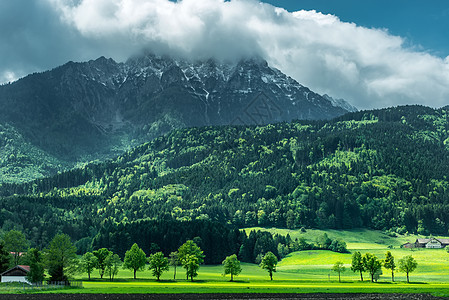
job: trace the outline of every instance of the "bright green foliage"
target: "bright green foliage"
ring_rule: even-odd
[[[44,273],[43,256],[41,252],[37,249],[35,248],[30,248],[27,252],[26,259],[27,257],[27,262],[30,268],[30,270],[26,276],[28,281],[32,283],[41,283],[44,279]]]
[[[5,246],[6,251],[14,253],[13,254],[13,261],[14,265],[18,265],[19,263],[20,253],[24,252],[26,250],[27,246],[27,240],[24,234],[20,231],[14,230],[10,230],[5,234],[3,238]]]
[[[332,270],[333,271],[337,273],[338,273],[339,278],[339,282],[341,282],[341,273],[342,273],[346,271],[346,267],[345,269],[343,262],[339,261],[338,261],[333,265]]]
[[[105,271],[107,275],[109,275],[110,282],[114,280],[114,276],[118,274],[119,268],[122,264],[122,262],[120,258],[117,254],[113,254],[112,252],[106,257],[105,262]]]
[[[409,273],[413,272],[416,268],[417,268],[418,264],[414,258],[410,255],[402,258],[398,260],[399,266],[399,271],[406,273],[407,281],[408,284],[409,282]]]
[[[169,262],[168,258],[164,257],[164,255],[161,251],[151,255],[150,256],[148,260],[149,264],[149,271],[150,269],[152,271],[152,275],[156,277],[158,282],[160,280],[160,276],[162,275],[164,271],[168,271],[169,269]]]
[[[126,251],[125,256],[123,267],[134,271],[134,279],[136,279],[136,272],[144,269],[146,262],[147,261],[145,252],[136,244],[138,243],[134,243],[131,248],[130,250]]]
[[[88,275],[88,279],[91,280],[91,274],[93,271],[98,265],[98,259],[93,253],[89,252],[86,252],[82,257],[80,261],[80,266],[82,271],[87,273]]]
[[[187,279],[188,278],[190,278],[192,282],[193,280],[193,278],[197,276],[198,276],[198,271],[200,266],[199,259],[197,256],[190,254],[188,254],[184,256],[182,262],[183,262],[183,266],[186,270]]]
[[[57,234],[50,243],[48,250],[46,250],[46,259],[49,271],[48,272],[50,276],[50,281],[66,281],[71,274],[75,273],[76,261],[76,247],[72,243],[69,236],[65,234]]]
[[[362,256],[360,252],[358,251],[357,251],[353,253],[352,258],[351,270],[354,272],[360,272],[361,281],[363,281],[363,272],[366,271]]]
[[[362,258],[365,270],[371,275],[371,282],[374,282],[374,275],[380,270],[382,266],[382,262],[374,255],[370,253],[365,253]]]
[[[10,262],[11,257],[9,252],[5,250],[4,243],[3,241],[0,241],[0,273],[2,273],[7,270],[8,270]]]
[[[97,265],[96,267],[99,271],[100,278],[103,278],[105,272],[106,266],[105,261],[108,256],[112,253],[111,251],[105,248],[103,248],[93,251],[93,255],[97,258]]]
[[[231,276],[231,280],[229,281],[233,281],[233,277],[236,276],[237,276],[241,273],[242,269],[240,265],[240,261],[237,259],[237,255],[233,254],[233,255],[226,257],[226,259],[222,262],[224,269],[224,275],[230,274]]]
[[[194,277],[198,276],[197,275],[197,270],[199,269],[199,265],[203,263],[205,255],[201,249],[196,243],[191,240],[187,240],[178,250],[178,258],[181,263],[186,270],[187,280],[190,276],[193,281],[192,274],[196,274]],[[198,267],[195,271],[195,264],[198,264]],[[192,256],[196,258],[197,259],[193,259]]]
[[[384,261],[384,267],[387,269],[391,270],[392,280],[393,283],[394,281],[394,271],[396,267],[395,263],[394,258],[390,251],[387,251],[386,253],[386,257]]]
[[[260,266],[262,269],[266,269],[268,271],[270,278],[270,280],[273,280],[273,272],[276,272],[276,266],[278,262],[278,260],[276,256],[271,252],[267,252],[262,259]]]

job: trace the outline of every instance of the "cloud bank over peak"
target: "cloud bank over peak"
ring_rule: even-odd
[[[329,94],[336,98],[344,98],[360,109],[406,104],[421,104],[437,107],[449,104],[449,58],[436,57],[416,49],[404,46],[405,42],[403,38],[389,34],[385,29],[365,28],[352,23],[342,22],[338,17],[313,11],[298,11],[292,13],[255,0],[185,0],[174,2],[167,0],[45,0],[29,5],[27,0],[18,0],[8,4],[0,3],[0,19],[19,7],[34,11],[29,12],[31,19],[22,10],[15,19],[26,19],[28,25],[19,32],[24,37],[14,40],[9,36],[0,35],[0,45],[6,43],[12,47],[0,47],[0,55],[15,57],[7,63],[0,63],[0,82],[17,74],[22,75],[26,71],[42,70],[62,63],[66,60],[85,60],[104,55],[122,61],[144,49],[149,49],[159,54],[170,54],[194,59],[215,58],[229,60],[256,55],[265,58],[268,62],[318,93]],[[22,54],[13,53],[15,47],[22,47],[26,44]],[[9,25],[12,31],[17,30],[17,26]],[[33,36],[34,40],[26,37]]]

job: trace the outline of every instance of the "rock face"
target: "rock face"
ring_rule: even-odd
[[[111,59],[101,58],[83,63],[71,62],[47,72],[30,75],[16,82],[0,87],[0,123],[7,123],[15,128],[32,144],[63,160],[79,161],[113,155],[132,145],[155,137],[175,128],[194,126],[238,124],[246,125],[271,123],[296,119],[329,119],[350,111],[352,107],[343,100],[336,101],[327,96],[320,96],[278,70],[270,67],[265,60],[257,58],[243,60],[237,63],[223,63],[213,60],[190,62],[149,54],[129,59],[126,63],[118,63]]]

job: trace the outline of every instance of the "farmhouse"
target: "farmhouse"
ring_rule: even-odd
[[[0,274],[2,283],[7,282],[20,282],[29,283],[29,282],[26,278],[27,275],[30,270],[29,266],[22,265],[18,265]]]
[[[404,248],[415,248],[415,244],[413,243],[408,242],[404,244],[401,246]]]
[[[426,239],[417,239],[415,243],[415,247],[418,248],[443,248],[449,245],[449,239],[441,239],[433,238],[430,238]]]

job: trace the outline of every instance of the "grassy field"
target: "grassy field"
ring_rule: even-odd
[[[115,282],[103,281],[96,278],[87,282],[87,278],[83,276],[79,279],[84,281],[84,289],[48,291],[52,293],[59,293],[63,292],[74,293],[429,293],[440,296],[449,296],[449,282],[441,281],[433,281],[423,282],[417,280],[418,276],[412,275],[410,284],[405,283],[404,277],[397,276],[398,282],[391,283],[388,276],[383,276],[377,284],[366,281],[360,283],[358,275],[348,271],[342,276],[343,283],[339,283],[337,275],[329,271],[330,265],[316,265],[312,264],[299,266],[295,268],[287,265],[288,261],[301,262],[304,258],[295,252],[279,265],[278,271],[274,275],[274,280],[270,281],[267,272],[252,264],[242,264],[243,271],[233,282],[229,282],[229,277],[222,276],[222,266],[202,266],[198,276],[193,283],[185,279],[183,272],[178,272],[177,280],[173,281],[173,269],[163,275],[161,282],[155,281],[149,271],[138,272],[138,280],[132,280],[132,272],[121,269]],[[326,253],[316,255],[331,261],[333,259],[327,255],[327,251],[322,251]],[[426,276],[420,275],[421,280]]]
[[[418,238],[425,238],[425,236],[411,235],[399,235],[396,237],[392,237],[385,234],[380,231],[364,229],[342,230],[328,230],[308,229],[304,232],[297,230],[270,228],[253,227],[245,229],[245,230],[248,235],[251,230],[259,230],[271,232],[273,234],[290,235],[292,239],[301,238],[301,237],[305,239],[309,242],[314,242],[317,238],[325,233],[332,239],[340,239],[346,242],[348,249],[359,249],[363,250],[374,249],[385,249],[389,246],[398,247],[407,242],[414,242]]]
[[[57,290],[47,292],[90,293],[268,293],[402,293],[429,293],[439,296],[449,296],[449,254],[443,249],[425,249],[415,250],[398,248],[407,241],[414,241],[417,236],[402,236],[395,238],[383,234],[377,231],[364,230],[336,231],[324,231],[332,238],[340,238],[347,242],[350,251],[370,252],[383,260],[386,251],[391,251],[397,262],[402,256],[411,255],[418,261],[418,267],[416,271],[410,274],[411,283],[407,285],[404,273],[395,272],[395,282],[391,283],[391,273],[384,269],[378,283],[372,283],[367,281],[361,282],[359,274],[350,271],[351,254],[342,254],[323,250],[294,252],[279,262],[273,281],[269,280],[268,273],[254,264],[242,264],[242,273],[235,278],[235,282],[229,282],[229,277],[222,276],[223,271],[222,266],[201,266],[198,277],[192,282],[186,280],[184,270],[178,266],[177,273],[177,279],[173,281],[173,269],[163,275],[160,282],[155,281],[148,270],[137,273],[138,280],[132,280],[133,275],[131,271],[121,269],[114,282],[110,282],[104,279],[100,281],[97,271],[92,276],[92,281],[87,281],[87,274],[79,274],[76,279],[83,281],[84,289]],[[318,230],[308,230],[304,232],[281,229],[267,229],[274,233],[289,234],[294,238],[302,236],[309,241],[313,241],[325,232]],[[330,270],[333,264],[339,260],[343,261],[347,270],[342,275],[342,283],[338,283],[338,275]],[[0,287],[0,293],[7,293],[12,291]],[[369,279],[369,274],[364,274],[364,279]]]

